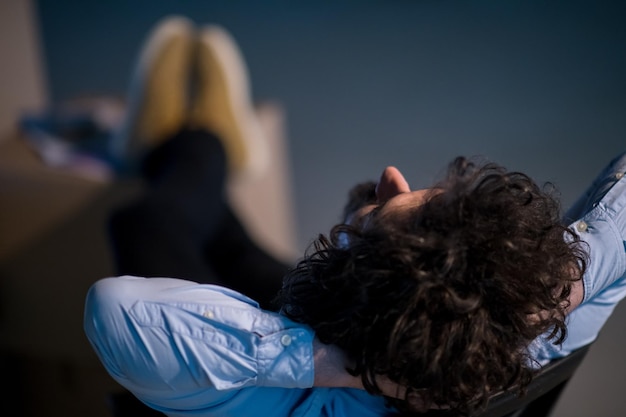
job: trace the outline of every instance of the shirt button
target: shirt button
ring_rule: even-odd
[[[615,174],[615,177],[618,181],[619,180],[624,177],[624,173],[623,172],[619,172]]]
[[[588,227],[588,226],[585,221],[581,221],[576,225],[576,229],[580,232],[584,232],[587,231]]]
[[[292,341],[292,340],[291,336],[287,335],[283,335],[280,339],[280,343],[285,347],[290,345]]]
[[[214,318],[214,313],[212,311],[208,311],[208,310],[204,312],[203,315],[205,318],[212,319]]]

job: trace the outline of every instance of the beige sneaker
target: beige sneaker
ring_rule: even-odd
[[[193,99],[190,120],[190,126],[206,129],[216,134],[223,142],[228,158],[231,173],[256,176],[261,174],[269,162],[268,146],[254,108],[252,102],[246,66],[242,56],[233,38],[222,27],[210,25],[204,27],[199,33],[196,51],[196,74],[197,88]]]
[[[124,121],[118,133],[111,140],[111,152],[117,159],[135,161],[151,149],[157,146],[179,130],[186,121],[188,108],[188,86],[195,41],[195,30],[191,21],[183,17],[173,16],[158,22],[145,41],[132,76],[127,101],[127,108]]]

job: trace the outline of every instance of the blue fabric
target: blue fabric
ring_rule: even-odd
[[[374,397],[361,390],[312,388],[314,375],[312,351],[313,331],[307,326],[296,323],[276,313],[260,310],[256,302],[234,291],[222,287],[169,278],[142,278],[126,276],[101,280],[92,287],[87,295],[85,311],[85,331],[97,354],[112,377],[151,407],[172,416],[218,416],[222,417],[269,416],[383,416],[389,414],[382,398]]]
[[[313,330],[277,314],[260,310],[256,302],[238,293],[221,287],[168,278],[140,278],[126,276],[101,280],[90,289],[86,300],[85,331],[102,362],[112,376],[148,405],[171,416],[218,416],[222,417],[271,416],[386,416],[394,413],[385,407],[383,399],[359,390],[313,388],[314,373],[312,353]],[[565,217],[571,221],[571,227],[588,246],[591,259],[584,280],[584,301],[568,316],[568,336],[561,348],[556,346],[541,336],[530,345],[530,353],[541,364],[562,356],[593,341],[619,301],[626,296],[626,255],[623,243],[626,239],[626,155],[622,155],[611,162]]]
[[[570,227],[585,243],[589,252],[589,260],[588,269],[583,277],[584,289],[583,302],[567,317],[568,336],[562,346],[555,346],[543,337],[538,338],[530,347],[531,355],[542,365],[553,359],[567,355],[573,351],[594,341],[616,306],[626,295],[626,251],[623,243],[626,238],[626,180],[623,176],[626,172],[626,152],[616,158],[602,171],[589,188],[565,215],[565,219],[571,221]]]

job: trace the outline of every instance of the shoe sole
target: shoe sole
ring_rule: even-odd
[[[180,129],[185,121],[186,110],[186,86],[193,48],[194,27],[191,21],[183,17],[168,17],[157,24],[147,37],[132,75],[128,96],[126,117],[118,133],[111,142],[113,155],[121,159],[137,159],[156,146]]]
[[[198,50],[199,71],[206,71],[208,75],[213,71],[213,81],[217,76],[219,85],[203,86],[214,92],[206,101],[208,95],[198,94],[199,104],[194,107],[204,114],[194,114],[195,121],[202,126],[214,131],[222,140],[227,151],[233,172],[240,175],[260,175],[266,168],[269,162],[269,158],[266,140],[252,103],[248,76],[244,60],[233,38],[221,26],[209,25],[200,30]]]

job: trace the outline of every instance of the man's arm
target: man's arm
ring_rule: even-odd
[[[264,387],[305,388],[313,386],[313,331],[280,315],[260,310],[253,301],[236,292],[220,287],[167,278],[150,278],[123,277],[100,280],[89,290],[85,307],[85,332],[110,375],[144,401],[156,408],[165,409],[190,409],[211,407],[220,404],[232,395],[232,390],[255,386]]]
[[[538,338],[531,346],[531,355],[543,364],[555,358],[565,356],[577,349],[594,341],[602,327],[611,314],[614,308],[626,295],[626,175],[626,153],[614,159],[598,176],[565,217],[571,229],[579,235],[589,255],[587,269],[582,280],[575,282],[573,287],[568,310],[568,335],[562,346],[554,346],[550,341],[543,337]]]

